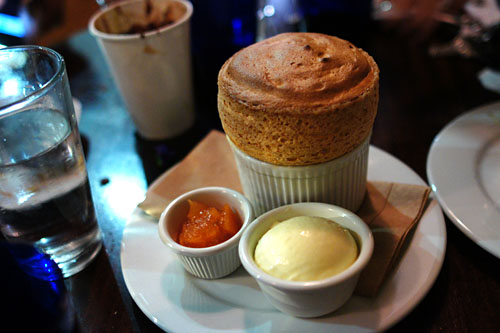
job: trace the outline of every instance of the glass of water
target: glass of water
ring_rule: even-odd
[[[20,264],[28,273],[43,278],[43,270],[47,260],[37,260],[38,257],[48,258],[56,264],[64,277],[71,276],[86,267],[98,253],[101,247],[100,234],[91,195],[83,152],[63,57],[53,50],[36,45],[0,49],[0,230],[7,241],[29,243],[35,251],[29,251],[13,253]]]

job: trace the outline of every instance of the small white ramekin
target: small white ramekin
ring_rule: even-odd
[[[240,193],[231,189],[220,187],[205,187],[188,192],[178,197],[168,205],[161,215],[159,222],[159,235],[161,239],[178,257],[187,271],[197,277],[205,279],[213,279],[220,278],[229,274],[236,270],[240,265],[240,261],[238,253],[238,245],[244,229],[253,220],[253,214],[251,205],[247,199]],[[233,237],[222,243],[214,246],[203,248],[193,248],[182,246],[174,240],[174,235],[176,235],[182,223],[186,220],[189,207],[188,199],[198,201],[221,210],[226,203],[239,215],[243,223],[242,227]]]
[[[351,296],[354,290],[361,272],[368,263],[372,255],[374,243],[372,234],[368,226],[355,214],[347,210],[337,206],[321,203],[298,203],[273,209],[254,220],[245,230],[239,243],[239,253],[242,264],[248,272],[257,282],[266,298],[278,309],[283,312],[298,317],[318,317],[334,311],[343,305]],[[283,221],[296,216],[316,216],[331,219],[353,232],[359,248],[359,255],[353,264],[344,271],[336,275],[322,280],[302,282],[284,280],[271,276],[259,268],[254,259],[255,248],[259,240],[271,227],[277,221]]]
[[[253,205],[254,212],[257,216],[271,209],[284,205],[301,202],[321,202],[333,204],[355,212],[361,205],[366,192],[366,188],[370,135],[363,143],[350,152],[336,159],[319,164],[304,166],[280,166],[261,161],[246,154],[239,149],[227,138],[233,151],[244,193]]]

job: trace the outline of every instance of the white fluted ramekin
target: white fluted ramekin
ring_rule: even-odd
[[[227,137],[234,154],[244,194],[251,201],[256,216],[279,206],[301,202],[320,202],[333,204],[355,212],[361,205],[366,192],[366,186],[370,135],[364,142],[352,151],[336,159],[319,164],[304,166],[280,166],[261,161],[246,154],[236,147],[231,141],[229,137]]]
[[[159,235],[162,241],[175,253],[182,263],[185,269],[194,276],[205,279],[216,279],[228,275],[237,269],[241,264],[238,253],[238,246],[242,233],[245,228],[253,219],[252,207],[248,200],[240,193],[231,189],[220,187],[205,187],[188,192],[180,196],[170,203],[163,212],[159,221]],[[201,202],[205,204],[216,208],[222,210],[224,204],[228,204],[242,220],[242,227],[233,237],[222,243],[214,246],[203,248],[196,248],[186,247],[179,244],[174,239],[182,224],[187,218],[189,207],[188,199]]]
[[[318,317],[335,311],[348,301],[356,286],[361,271],[365,268],[372,256],[374,243],[372,233],[367,225],[355,214],[340,207],[322,203],[298,203],[274,209],[256,218],[245,230],[239,243],[239,253],[243,266],[256,281],[266,297],[276,308],[285,313],[298,317]],[[311,281],[293,281],[283,280],[270,275],[261,269],[254,260],[254,252],[260,238],[271,228],[274,223],[283,221],[296,216],[316,216],[330,219],[353,232],[358,245],[359,253],[357,258],[352,265],[342,272],[333,276],[321,280]]]

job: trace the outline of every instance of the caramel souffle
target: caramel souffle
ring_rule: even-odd
[[[284,33],[257,43],[241,50],[228,59],[220,70],[218,78],[218,109],[224,130],[229,138],[240,150],[253,157],[272,164],[292,166],[317,164],[335,159],[353,150],[370,135],[377,110],[378,101],[379,69],[372,57],[349,42],[336,37],[315,33]]]

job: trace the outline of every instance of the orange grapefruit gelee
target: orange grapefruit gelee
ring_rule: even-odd
[[[198,248],[210,247],[221,243],[227,240],[236,234],[240,229],[242,225],[242,221],[238,216],[231,208],[228,204],[224,205],[222,210],[207,205],[198,201],[188,200],[189,204],[189,209],[186,220],[182,224],[178,234],[177,241],[180,244],[187,247]]]

